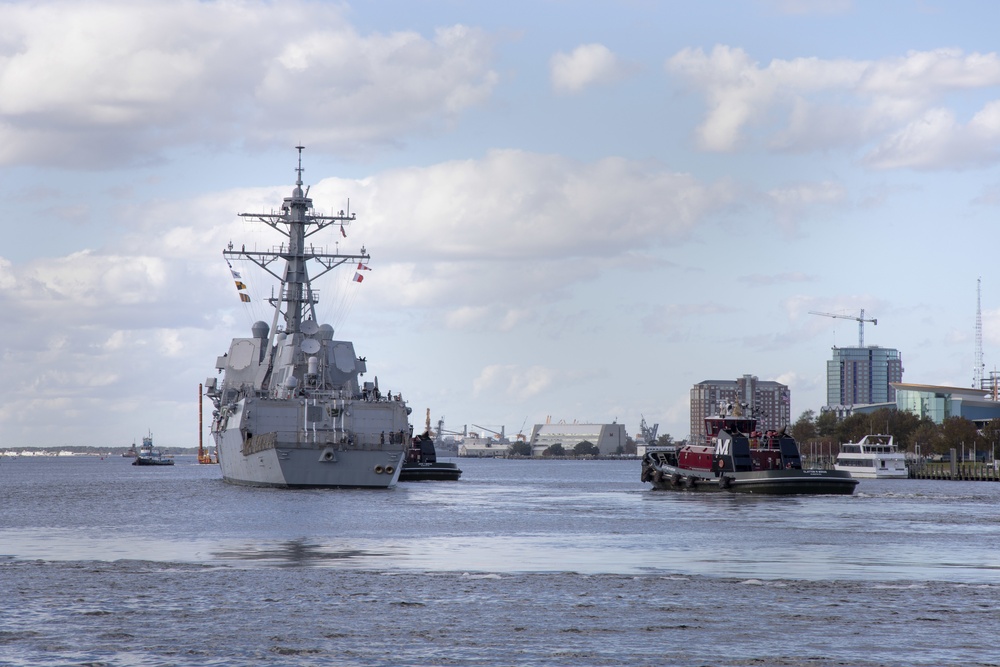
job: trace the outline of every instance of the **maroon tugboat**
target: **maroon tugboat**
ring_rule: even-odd
[[[742,406],[737,405],[726,414],[706,418],[707,443],[690,444],[679,447],[649,447],[642,461],[641,481],[652,483],[654,489],[673,490],[724,491],[743,493],[781,495],[802,494],[852,494],[858,482],[847,473],[835,470],[803,469],[797,443],[785,430],[761,432],[757,430],[757,418],[742,415]]]

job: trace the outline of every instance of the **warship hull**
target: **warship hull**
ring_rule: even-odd
[[[361,444],[342,442],[344,429],[291,430],[255,436],[268,425],[293,424],[301,418],[303,405],[298,400],[244,401],[238,403],[232,416],[214,433],[223,479],[230,483],[249,486],[289,488],[389,488],[398,481],[405,453],[399,445],[379,443],[374,437]],[[385,412],[388,404],[360,403],[349,407],[338,401],[341,410],[360,416],[367,411]]]
[[[402,461],[402,452],[368,451],[341,451],[325,448],[284,448],[280,447],[244,456],[237,436],[229,438],[223,437],[219,446],[219,461],[224,482],[248,486],[285,488],[387,488],[395,485],[399,477]]]

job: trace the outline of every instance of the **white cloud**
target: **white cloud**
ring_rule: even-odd
[[[554,90],[563,93],[577,93],[592,85],[614,83],[628,75],[630,68],[620,61],[617,56],[602,44],[593,43],[578,46],[570,53],[556,53],[550,60],[550,78]]]
[[[847,200],[847,191],[842,183],[827,181],[815,183],[800,183],[773,189],[765,194],[779,224],[787,231],[793,231],[800,220],[808,217],[816,212],[844,205]]]
[[[552,369],[537,365],[529,367],[514,365],[491,365],[484,368],[473,383],[473,395],[479,395],[488,391],[497,391],[508,398],[516,400],[524,400],[540,394],[553,385],[559,376],[558,372]]]
[[[445,312],[443,323],[447,328],[469,330],[485,330],[508,331],[525,322],[530,317],[531,309],[506,306],[499,308],[488,306],[462,306]]]
[[[865,161],[870,166],[880,168],[947,168],[976,165],[997,160],[1000,141],[1000,117],[996,101],[989,102],[964,124],[956,118],[954,111],[940,104],[961,91],[987,91],[1000,87],[1000,57],[995,53],[964,53],[956,48],[909,52],[905,56],[874,61],[812,58],[776,59],[762,67],[742,49],[719,45],[708,54],[694,47],[682,50],[666,61],[666,70],[705,95],[707,115],[695,133],[702,149],[726,153],[757,142],[776,150],[798,152],[861,147],[875,142]]]
[[[0,4],[0,140],[0,164],[23,161],[87,167],[154,159],[164,151],[187,144],[278,143],[306,142],[311,146],[355,151],[366,145],[399,141],[409,134],[431,129],[489,98],[498,76],[490,69],[492,41],[481,31],[459,25],[439,28],[431,38],[409,31],[361,35],[347,22],[339,5],[294,1],[276,4],[261,2],[226,3],[96,0],[22,5]]]
[[[411,307],[448,306],[444,322],[450,328],[511,327],[532,317],[533,309],[564,297],[568,286],[592,281],[624,255],[680,245],[697,233],[699,228],[730,207],[738,195],[729,183],[705,184],[687,174],[673,172],[655,164],[611,158],[585,163],[554,156],[509,150],[491,152],[482,159],[453,161],[425,167],[391,170],[357,182],[328,179],[313,186],[312,195],[318,203],[349,193],[361,221],[348,239],[360,238],[377,253],[372,263],[381,273],[370,285],[389,301]]]
[[[901,168],[924,169],[935,169],[944,167],[959,168],[977,166],[995,163],[1000,156],[1000,126],[997,122],[1000,102],[993,102],[983,108],[966,126],[958,123],[950,110],[937,108],[932,109],[886,138],[865,157],[867,165],[884,169]]]
[[[610,157],[586,164],[558,156],[499,149],[478,160],[451,161],[427,167],[393,170],[356,184],[324,181],[313,188],[314,198],[327,191],[352,189],[352,204],[371,212],[365,222],[379,237],[383,252],[470,261],[553,257],[597,257],[653,245],[670,245],[685,239],[707,217],[727,207],[736,195],[728,183],[704,184],[688,174],[670,171],[655,164]]]

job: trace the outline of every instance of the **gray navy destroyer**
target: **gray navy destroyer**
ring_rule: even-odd
[[[366,360],[356,355],[352,341],[335,340],[333,326],[316,322],[317,293],[311,281],[341,266],[364,268],[370,257],[362,246],[359,254],[327,253],[305,239],[331,226],[340,228],[356,218],[353,214],[317,215],[307,190],[302,191],[302,146],[298,146],[297,182],[291,196],[285,198],[280,210],[267,213],[243,213],[239,216],[260,221],[288,237],[269,251],[227,249],[223,257],[253,262],[279,281],[278,293],[267,300],[275,310],[271,324],[259,321],[252,325],[250,338],[234,338],[227,353],[218,358],[216,366],[223,377],[206,380],[206,394],[215,404],[211,428],[224,481],[236,484],[293,488],[312,487],[390,487],[396,484],[412,432],[408,417],[410,411],[401,396],[382,396],[375,382],[361,381],[367,370]],[[322,269],[311,279],[306,266],[316,262]],[[283,259],[285,268],[279,276],[272,264]]]

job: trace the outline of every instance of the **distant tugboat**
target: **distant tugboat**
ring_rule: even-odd
[[[425,432],[413,438],[402,467],[399,478],[399,482],[422,481],[457,481],[460,477],[462,472],[455,463],[437,461],[435,445],[430,429],[430,414],[428,409]]]
[[[399,479],[400,482],[423,481],[457,481],[460,477],[462,472],[455,463],[437,461],[436,452],[433,439],[427,431],[419,436],[415,437],[403,464]]]
[[[142,445],[138,452],[132,465],[137,466],[170,466],[174,465],[174,459],[162,457],[161,451],[153,447],[151,432],[149,435],[142,438]]]
[[[249,260],[280,281],[277,291],[268,301],[274,309],[271,326],[261,320],[252,325],[252,337],[233,339],[228,352],[217,359],[216,368],[224,374],[220,384],[213,376],[205,382],[206,394],[214,403],[212,431],[223,479],[234,484],[291,488],[316,487],[391,487],[396,483],[412,431],[408,421],[409,409],[400,395],[381,395],[376,382],[363,382],[358,378],[368,370],[365,358],[358,357],[351,341],[335,340],[332,326],[316,322],[318,296],[306,267],[312,260],[322,267],[316,278],[340,266],[358,267],[354,280],[359,283],[369,258],[363,246],[358,254],[329,253],[305,239],[331,226],[346,238],[344,227],[356,218],[353,214],[317,215],[302,183],[302,146],[298,147],[297,181],[290,197],[285,198],[278,212],[239,214],[261,222],[285,235],[284,242],[267,250],[228,249],[222,252],[226,260]],[[238,290],[246,289],[238,272],[232,271]],[[284,260],[283,274],[271,264]],[[250,301],[250,296],[240,292],[242,300]]]
[[[714,491],[778,495],[801,494],[852,494],[858,482],[844,471],[803,469],[797,443],[785,430],[758,432],[756,418],[743,416],[741,406],[737,405],[726,414],[706,419],[707,444],[688,444],[679,448],[667,447],[648,448],[642,462],[641,481],[651,483],[655,489]]]

